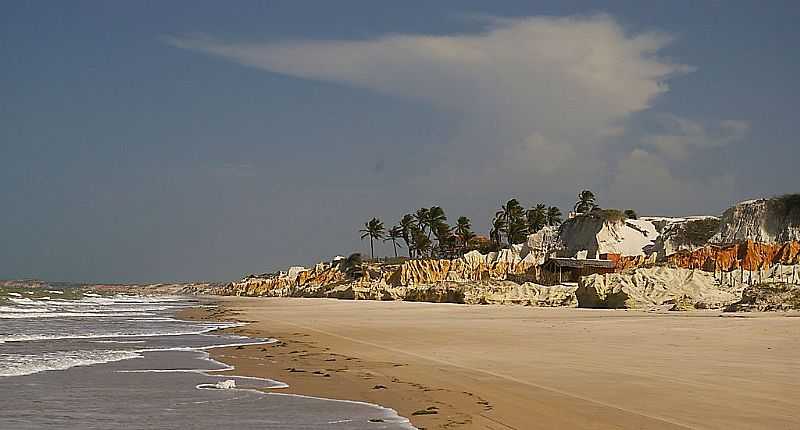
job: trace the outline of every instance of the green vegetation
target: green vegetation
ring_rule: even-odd
[[[594,193],[590,190],[586,189],[581,191],[577,196],[577,200],[574,206],[574,211],[578,213],[587,213],[596,209],[599,209],[599,207],[596,203],[596,197]]]
[[[383,241],[391,241],[393,246],[395,259],[398,257],[397,248],[403,245],[397,242],[403,238],[403,232],[401,227],[398,225],[391,228],[388,232],[387,236]]]
[[[795,194],[785,194],[771,199],[783,212],[784,216],[785,216],[795,223],[800,223],[800,192]]]
[[[458,240],[460,247],[462,253],[465,252],[469,244],[476,236],[472,230],[471,221],[466,216],[462,216],[458,218],[456,226],[454,230],[455,231],[455,235]]]
[[[353,253],[345,259],[342,265],[342,271],[349,277],[353,279],[358,279],[363,277],[364,273],[362,265],[362,257],[360,253]]]
[[[601,220],[604,222],[619,222],[623,221],[628,218],[622,210],[616,209],[602,209],[597,207],[586,213],[584,213],[578,216],[583,217],[592,218]]]
[[[624,211],[624,215],[629,219],[638,219],[638,214],[632,209],[627,209]]]
[[[496,211],[495,220],[500,220],[499,224],[505,227],[500,231],[506,234],[508,244],[515,244],[524,242],[528,233],[528,227],[527,220],[524,216],[525,212],[523,208],[519,203],[517,199],[510,199],[506,204],[501,206],[500,210]]]
[[[405,214],[401,219],[398,225],[401,230],[403,240],[407,249],[409,253],[409,258],[411,258],[413,250],[411,244],[412,230],[415,226],[415,220],[414,216],[410,214]]]
[[[383,222],[376,218],[372,218],[371,220],[365,223],[365,228],[360,230],[361,236],[362,240],[368,237],[370,240],[371,256],[374,260],[374,240],[380,240],[385,238],[386,233],[385,228]]]
[[[705,244],[717,231],[720,225],[720,220],[716,218],[706,218],[704,219],[694,220],[686,222],[683,226],[683,232],[682,236],[686,239],[686,243],[699,246]]]
[[[459,216],[454,226],[448,225],[448,217],[440,206],[423,207],[402,216],[398,223],[387,230],[380,219],[374,218],[364,224],[364,228],[360,230],[362,240],[369,237],[372,260],[374,260],[374,240],[380,240],[392,243],[395,259],[399,261],[398,249],[404,246],[408,251],[408,258],[454,258],[476,249],[482,253],[492,252],[511,245],[524,243],[529,235],[538,232],[546,227],[553,227],[561,225],[563,216],[560,208],[540,202],[527,209],[514,197],[500,207],[491,221],[488,237],[474,233],[472,221],[466,216]],[[595,202],[596,197],[590,190],[583,190],[578,197],[579,201],[575,207],[591,207],[589,215],[615,219],[625,219],[621,212],[614,210],[601,210]]]
[[[547,207],[546,216],[546,222],[547,226],[556,226],[562,224],[562,214],[560,209],[554,206]],[[531,231],[534,232],[536,231]]]
[[[548,224],[548,210],[547,206],[543,203],[539,203],[534,207],[530,209],[526,212],[526,216],[529,230],[533,232],[541,230],[544,226]],[[560,210],[559,213],[560,216]]]

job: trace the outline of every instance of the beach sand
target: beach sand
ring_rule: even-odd
[[[220,310],[196,309],[182,315],[195,318],[235,318],[253,323],[233,330],[250,336],[275,337],[280,343],[212,350],[212,357],[236,366],[235,374],[273,378],[290,384],[284,392],[375,403],[393,408],[421,429],[664,429],[695,428],[742,429],[800,429],[800,318],[788,314],[727,315],[716,312],[669,313],[665,314],[616,310],[596,310],[310,299],[244,298],[214,298],[221,304]]]

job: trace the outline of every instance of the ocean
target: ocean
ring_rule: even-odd
[[[129,295],[102,296],[67,287],[56,289],[0,288],[0,429],[221,429],[413,429],[406,419],[398,416],[393,410],[372,404],[281,394],[286,385],[274,380],[215,374],[232,367],[209,358],[208,350],[224,346],[275,342],[275,339],[255,339],[219,333],[218,330],[239,325],[233,322],[200,322],[175,319],[176,310],[192,306],[210,306],[190,297],[145,297]]]

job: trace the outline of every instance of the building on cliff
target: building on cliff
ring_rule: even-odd
[[[588,276],[594,274],[603,274],[612,273],[616,270],[616,266],[615,262],[611,260],[595,259],[583,259],[560,257],[554,257],[548,259],[543,266],[544,274],[543,278],[551,283],[578,282],[582,276]]]

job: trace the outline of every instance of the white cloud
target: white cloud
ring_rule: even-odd
[[[735,178],[729,173],[696,178],[684,177],[674,172],[663,157],[642,149],[635,149],[619,161],[618,165],[609,187],[609,200],[626,207],[624,202],[631,202],[631,196],[635,196],[637,206],[647,211],[658,211],[652,214],[668,214],[679,215],[682,208],[693,208],[724,207],[731,204],[735,189]]]
[[[422,100],[478,116],[495,118],[499,127],[513,129],[512,138],[522,141],[535,134],[557,144],[590,144],[597,137],[618,131],[619,122],[632,113],[648,108],[655,97],[668,90],[665,79],[691,69],[657,57],[656,53],[670,42],[669,37],[657,33],[627,34],[614,19],[605,14],[591,17],[571,18],[536,17],[512,20],[495,20],[483,32],[448,36],[390,35],[369,40],[297,41],[270,43],[225,42],[209,38],[168,37],[167,41],[173,46],[203,52],[235,61],[242,64],[292,76],[341,83],[394,95]]]
[[[336,40],[272,42],[227,42],[212,38],[168,37],[167,42],[176,47],[201,52],[276,73],[352,86],[420,101],[462,113],[467,120],[441,152],[441,164],[426,178],[409,179],[454,188],[461,184],[468,189],[513,194],[533,185],[549,192],[574,192],[579,185],[608,189],[609,201],[624,197],[631,207],[656,195],[678,201],[682,193],[697,195],[696,183],[677,179],[669,163],[685,159],[690,152],[726,145],[741,138],[750,128],[746,122],[724,121],[710,127],[672,115],[657,115],[658,130],[634,136],[628,131],[632,115],[649,109],[658,96],[669,90],[667,80],[694,68],[672,62],[659,54],[672,41],[668,35],[656,32],[628,33],[608,14],[588,17],[533,17],[521,19],[494,19],[481,32],[441,36],[415,35],[388,35],[366,40]],[[702,180],[721,190],[730,186],[731,178],[715,177]],[[643,148],[630,152],[631,137]]]
[[[749,133],[750,125],[747,121],[725,120],[709,126],[684,118],[668,114],[661,114],[656,118],[661,130],[643,137],[642,143],[657,150],[664,155],[677,160],[686,159],[693,151],[705,149],[719,148],[740,140]]]

